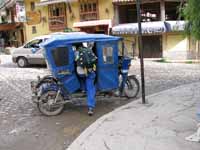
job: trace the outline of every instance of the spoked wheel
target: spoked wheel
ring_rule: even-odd
[[[132,77],[128,77],[128,78],[125,85],[124,89],[124,93],[127,98],[134,98],[138,95],[140,88],[139,82],[137,78],[134,76],[130,76]]]
[[[57,101],[56,103],[55,100],[57,93],[56,91],[49,91],[41,95],[40,100],[38,104],[38,108],[41,113],[47,116],[54,116],[59,114],[63,111],[64,107],[64,102],[63,104],[64,100],[63,97],[60,95],[58,96]]]

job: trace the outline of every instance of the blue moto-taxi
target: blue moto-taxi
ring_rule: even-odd
[[[112,36],[101,34],[74,34],[60,35],[56,35],[52,38],[47,41],[43,44],[44,52],[45,57],[51,74],[40,78],[39,76],[37,81],[31,81],[32,98],[35,103],[37,103],[38,108],[43,115],[51,116],[60,114],[64,108],[64,104],[75,101],[76,99],[85,98],[86,94],[81,89],[81,83],[78,75],[77,74],[75,59],[75,53],[76,45],[86,43],[92,50],[97,57],[96,70],[96,75],[95,84],[97,92],[95,97],[108,95],[111,96],[118,96],[130,98],[133,98],[137,96],[139,91],[139,83],[134,74],[130,76],[128,74],[129,67],[131,64],[131,58],[124,55],[124,46],[119,45],[124,45],[121,37]],[[119,55],[119,52],[122,52],[122,55]]]

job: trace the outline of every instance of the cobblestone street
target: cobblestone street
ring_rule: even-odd
[[[146,95],[148,95],[152,94],[168,89],[185,84],[187,84],[195,82],[200,81],[200,64],[196,64],[176,63],[161,63],[149,60],[144,60],[145,76]],[[140,76],[140,65],[139,60],[133,62],[132,65],[131,69],[130,74],[137,74],[139,80]]]
[[[98,118],[104,114],[109,112],[118,107],[130,101],[118,100],[112,100],[98,101],[97,106],[95,117],[88,117],[86,113],[86,108],[83,106],[77,106],[69,105],[64,113],[59,116],[53,117],[45,117],[40,114],[36,106],[31,102],[30,81],[36,79],[37,75],[43,76],[49,71],[44,67],[19,68],[11,62],[11,57],[8,55],[0,55],[1,62],[0,69],[0,121],[1,119],[0,128],[0,150],[20,150],[24,149],[39,150],[43,149],[54,150],[60,150],[64,149],[87,127]],[[200,64],[169,63],[161,63],[145,60],[145,67],[146,95],[148,95],[181,85],[199,81],[200,77]],[[130,74],[136,74],[140,80],[140,67],[139,60],[133,61]]]

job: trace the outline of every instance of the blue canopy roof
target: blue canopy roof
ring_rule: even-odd
[[[71,33],[67,34],[62,34],[54,35],[48,40],[44,43],[41,45],[45,47],[48,46],[49,46],[53,44],[57,44],[61,45],[60,44],[64,45],[68,44],[84,42],[93,42],[107,40],[120,40],[121,38],[122,37],[111,36],[103,34],[90,34],[84,33],[86,34],[81,33],[83,34],[77,33]]]

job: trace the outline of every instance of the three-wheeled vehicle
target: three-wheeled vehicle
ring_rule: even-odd
[[[119,37],[112,36],[100,34],[76,34],[70,35],[56,35],[52,38],[47,41],[43,44],[44,52],[45,57],[49,68],[51,72],[51,75],[44,76],[43,78],[38,77],[38,81],[32,81],[31,84],[32,95],[32,99],[37,105],[40,112],[47,116],[51,116],[60,114],[64,108],[64,104],[71,102],[78,98],[86,97],[86,94],[80,90],[81,84],[79,77],[76,72],[75,53],[74,48],[77,44],[84,43],[91,45],[88,43],[93,43],[92,49],[97,57],[95,86],[97,91],[96,96],[98,99],[98,96],[107,96],[105,95],[131,98],[135,98],[138,94],[139,90],[139,83],[135,76],[136,75],[128,75],[129,66],[131,65],[131,58],[124,56],[124,47],[118,45],[123,45],[123,39]],[[119,56],[119,51],[123,52],[122,56]]]

